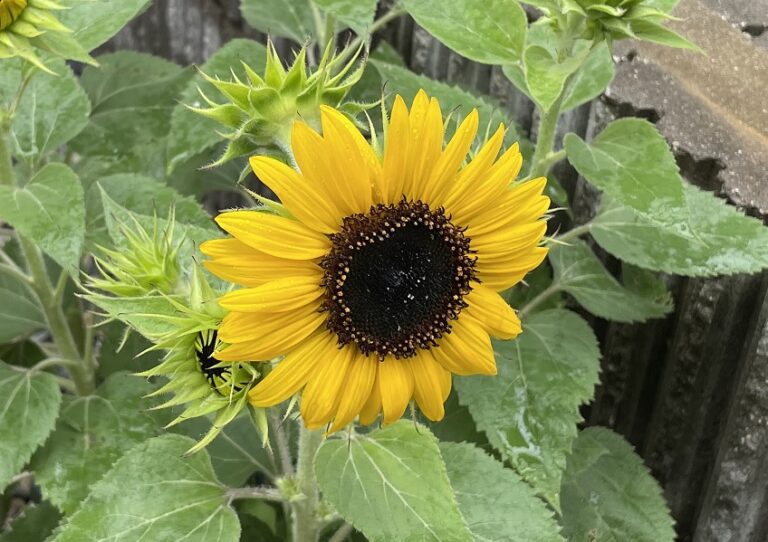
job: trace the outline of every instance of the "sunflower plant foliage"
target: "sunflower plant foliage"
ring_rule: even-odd
[[[674,0],[535,0],[535,23],[517,0],[404,0],[393,5],[341,0],[243,0],[243,18],[271,40],[233,39],[198,67],[184,67],[150,55],[122,51],[91,58],[90,53],[146,8],[149,0],[0,0],[0,482],[6,494],[30,497],[23,508],[0,505],[9,540],[217,541],[449,541],[674,540],[674,525],[658,485],[626,440],[604,428],[579,429],[581,407],[591,401],[599,376],[600,347],[582,312],[618,322],[639,322],[670,313],[672,300],[658,272],[691,276],[757,272],[768,265],[768,234],[762,225],[682,181],[668,144],[650,123],[632,117],[615,120],[589,142],[568,133],[558,149],[554,136],[562,113],[600,95],[613,77],[612,47],[617,40],[639,38],[679,47],[694,47],[669,28]],[[375,32],[406,13],[445,45],[471,60],[497,66],[539,109],[535,142],[525,139],[494,100],[412,73]],[[602,209],[587,224],[570,224],[567,199],[550,170],[565,159],[602,194]],[[594,254],[590,240],[623,262],[618,277]]]

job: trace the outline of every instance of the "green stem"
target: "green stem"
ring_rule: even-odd
[[[22,235],[18,235],[19,241],[33,281],[33,286],[35,290],[55,344],[62,357],[69,360],[83,360],[63,311],[61,304],[57,302],[56,296],[47,274],[42,253],[36,245]],[[90,395],[94,389],[94,376],[90,368],[82,362],[68,367],[78,394],[83,395]]]
[[[561,290],[559,283],[553,282],[550,286],[541,292],[525,305],[522,309],[518,311],[518,316],[523,319],[535,308],[547,300],[547,299]]]
[[[54,341],[62,358],[72,360],[82,360],[82,359],[59,300],[49,280],[42,253],[36,245],[17,231],[17,235],[32,281],[31,285],[37,296],[44,314]],[[10,120],[6,117],[2,124],[0,134],[0,184],[12,187],[17,186],[8,142],[10,128],[9,124]],[[70,372],[78,394],[85,395],[91,393],[94,388],[93,374],[83,362],[75,366],[70,367]]]
[[[8,140],[10,129],[10,117],[2,118],[3,112],[0,112],[0,141],[0,186],[15,187],[15,175],[13,169],[13,164],[10,152],[10,146]]]
[[[299,445],[296,480],[298,489],[301,494],[299,498],[292,501],[293,516],[292,529],[292,542],[316,542],[320,526],[317,515],[317,509],[319,501],[319,493],[314,466],[314,460],[318,450],[323,441],[323,431],[310,431],[302,426],[299,439]]]
[[[585,234],[589,233],[592,225],[591,222],[587,222],[572,229],[553,239],[559,243],[565,243],[575,238]]]
[[[257,499],[275,502],[283,502],[283,498],[278,490],[270,487],[244,487],[240,488],[232,488],[227,491],[227,495],[230,500],[245,499]]]
[[[538,128],[536,145],[532,161],[532,165],[528,178],[536,178],[546,176],[552,164],[549,158],[553,151],[557,127],[560,116],[561,109],[566,92],[564,90],[553,104],[548,111],[541,113]]]
[[[355,52],[365,40],[367,40],[376,32],[393,20],[406,14],[407,12],[405,9],[397,8],[386,13],[372,23],[366,35],[359,35],[346,46],[339,54],[339,64],[343,64],[351,54]]]

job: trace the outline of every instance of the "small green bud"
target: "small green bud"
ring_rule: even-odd
[[[60,57],[96,65],[99,65],[71,35],[71,30],[62,24],[52,12],[63,9],[64,6],[53,0],[0,0],[0,59],[18,57],[23,58],[40,69],[49,73],[55,73],[48,68],[37,54],[41,51]]]
[[[174,210],[163,229],[156,215],[154,218],[153,230],[150,235],[134,217],[132,224],[119,224],[119,231],[124,240],[123,246],[116,249],[99,247],[102,255],[93,257],[102,277],[90,279],[91,287],[123,297],[137,297],[157,292],[169,295],[175,293],[180,275],[178,259],[179,244],[173,245]]]
[[[670,14],[647,4],[647,0],[560,0],[560,13],[567,15],[569,31],[575,27],[580,27],[579,37],[595,41],[606,40],[610,42],[630,38],[654,42],[673,47],[698,50],[697,46],[663,25],[667,21],[676,18]],[[551,6],[544,9],[550,19],[557,25],[563,26],[563,19],[559,19]]]
[[[365,110],[376,104],[360,104],[344,101],[351,88],[359,81],[364,69],[364,61],[359,61],[362,48],[349,55],[346,50],[336,56],[329,45],[315,70],[310,73],[307,64],[307,52],[305,47],[300,50],[291,66],[285,69],[273,45],[270,41],[267,45],[266,67],[263,74],[258,74],[244,62],[246,80],[242,81],[233,72],[231,80],[221,80],[203,74],[204,79],[215,87],[229,102],[221,104],[217,103],[200,91],[201,96],[208,107],[188,107],[192,111],[218,122],[228,129],[220,134],[229,141],[225,151],[212,166],[219,165],[239,156],[261,152],[276,153],[289,148],[290,134],[294,121],[300,119],[319,129],[321,105],[329,105],[351,115]]]

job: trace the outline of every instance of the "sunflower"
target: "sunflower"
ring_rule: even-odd
[[[98,65],[83,47],[71,36],[71,30],[64,25],[52,13],[66,8],[55,0],[0,0],[0,58],[22,57],[42,70],[54,74],[42,61],[35,50],[40,50],[67,59]]]
[[[509,340],[522,332],[519,318],[498,293],[516,284],[545,258],[548,249],[539,246],[545,232],[549,199],[542,195],[545,178],[510,185],[520,171],[522,160],[517,144],[500,154],[505,132],[503,124],[464,166],[478,130],[478,113],[474,109],[460,124],[444,148],[444,121],[438,101],[419,91],[409,111],[401,97],[395,97],[381,158],[349,119],[333,108],[321,107],[322,136],[301,121],[294,124],[291,139],[297,171],[271,157],[251,157],[252,169],[282,201],[282,213],[240,209],[221,213],[215,220],[232,237],[205,242],[201,249],[210,258],[204,265],[217,276],[244,287],[224,295],[219,304],[228,311],[218,332],[226,346],[214,354],[218,359],[231,362],[285,358],[248,394],[251,404],[263,407],[275,405],[301,391],[300,412],[308,429],[329,425],[332,432],[358,418],[364,424],[372,423],[382,411],[384,424],[399,420],[413,398],[428,420],[441,420],[453,375],[496,374],[491,336]]]

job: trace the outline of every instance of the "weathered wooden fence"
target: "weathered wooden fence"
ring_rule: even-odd
[[[587,423],[609,426],[626,436],[637,448],[663,486],[678,526],[679,540],[753,542],[768,540],[768,274],[706,279],[667,278],[676,303],[676,312],[665,319],[637,325],[618,324],[591,318],[603,349],[602,384],[592,405],[584,411]],[[768,0],[683,0],[680,14],[688,18],[685,31],[708,51],[709,56],[686,56],[649,47],[622,46],[615,81],[602,99],[569,112],[561,131],[573,131],[588,137],[613,118],[634,114],[654,121],[674,146],[684,177],[702,188],[716,191],[754,216],[768,217],[768,111],[764,95],[768,80]],[[201,62],[233,36],[264,37],[243,23],[236,0],[156,0],[151,8],[107,45],[107,49],[129,48],[154,53],[184,64]],[[401,52],[415,71],[495,96],[527,134],[535,124],[533,105],[507,82],[500,69],[475,64],[452,53],[405,17],[387,27],[377,39],[387,39]],[[565,166],[556,171],[574,203],[576,222],[585,221],[599,204],[597,194]],[[745,94],[717,74],[737,72],[739,84],[753,88]]]

